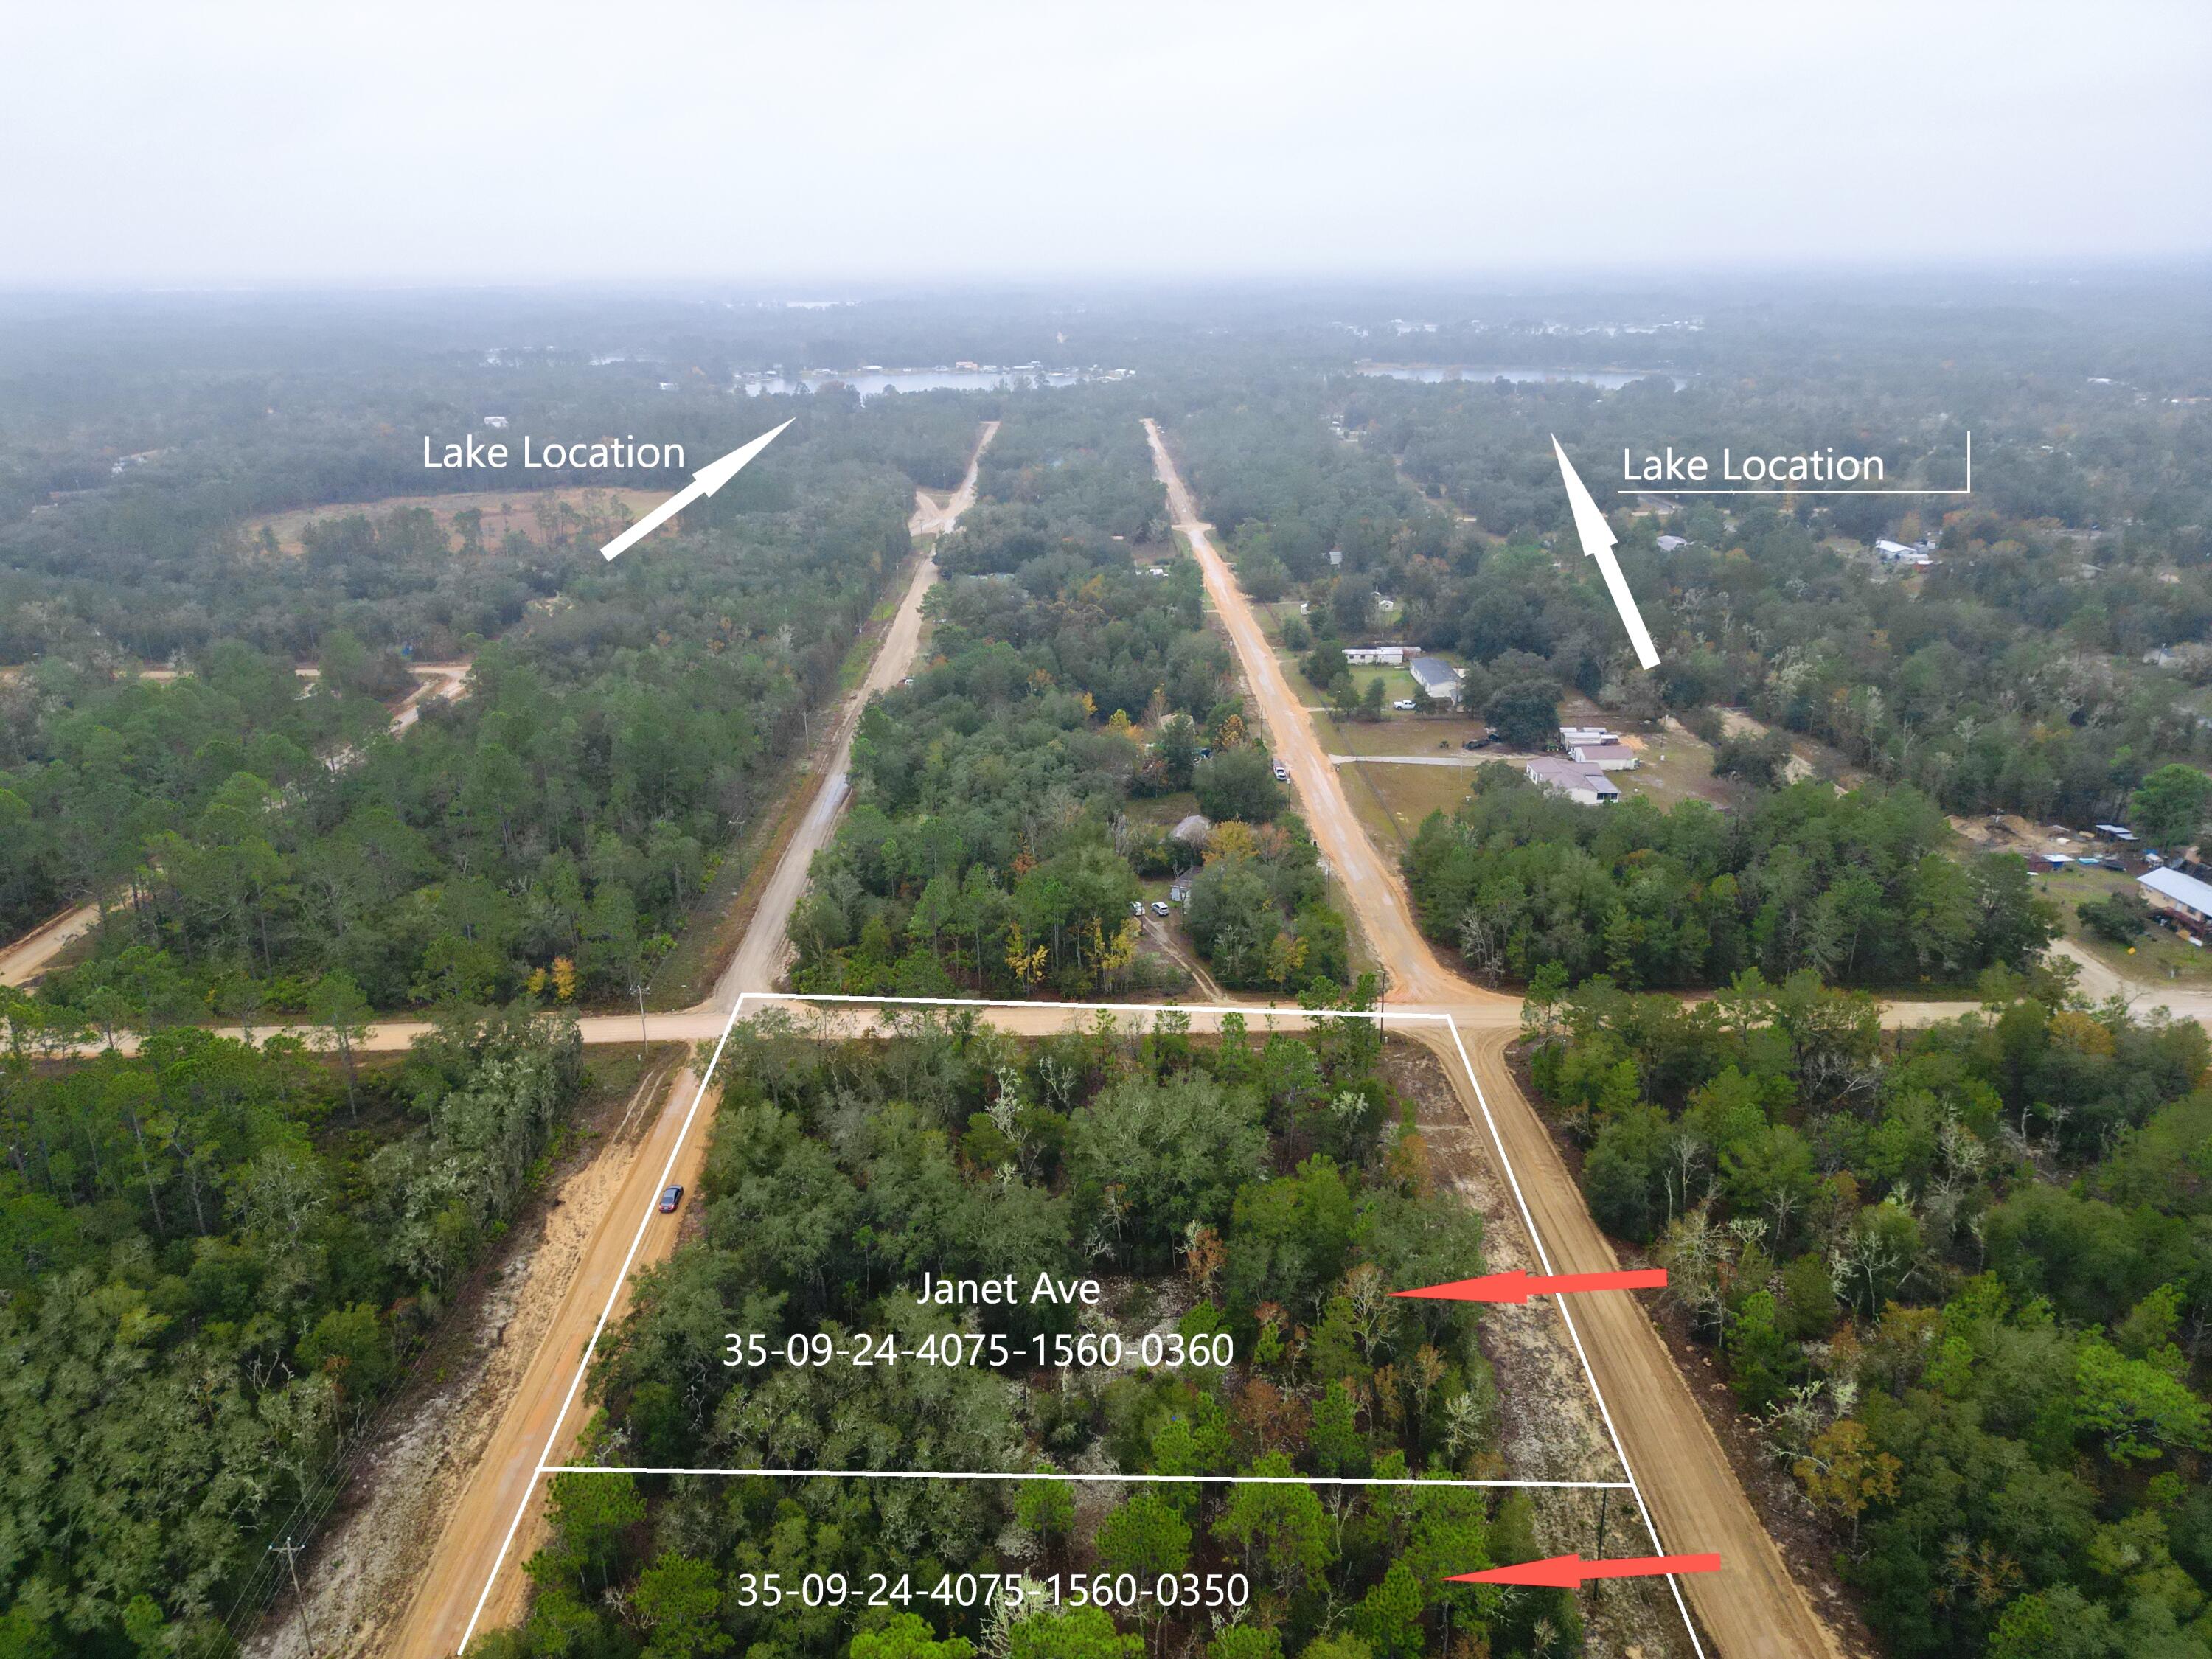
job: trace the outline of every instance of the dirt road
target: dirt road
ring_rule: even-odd
[[[581,1361],[600,1325],[623,1316],[635,1270],[665,1258],[676,1241],[678,1218],[655,1212],[655,1195],[669,1182],[695,1191],[708,1140],[703,1122],[684,1127],[695,1111],[711,1112],[695,1068],[686,1067],[663,1097],[651,1134],[622,1153],[630,1160],[619,1191],[595,1229],[557,1312],[443,1525],[441,1536],[395,1635],[381,1650],[402,1659],[441,1659],[457,1651],[470,1627],[495,1628],[520,1616],[526,1583],[520,1570],[543,1536],[543,1492],[536,1473],[541,1460],[562,1461],[588,1417],[584,1402],[572,1395]],[[830,766],[765,888],[747,933],[708,1003],[680,1013],[648,1016],[654,1037],[707,1041],[720,1036],[742,991],[769,988],[782,970],[788,923],[816,852],[826,845],[846,795],[852,741],[865,702],[908,674],[919,646],[923,599],[937,573],[926,547],[867,677],[842,708]],[[974,500],[980,457],[999,428],[986,422],[961,489],[943,507],[921,495],[910,526],[917,540],[945,533]],[[626,1041],[640,1035],[641,1021],[623,1016],[587,1018],[587,1040]],[[415,1034],[404,1023],[392,1023],[372,1034],[375,1045]]]
[[[38,976],[67,946],[92,930],[100,918],[99,906],[88,903],[58,915],[0,949],[0,986],[21,987]]]
[[[949,531],[975,500],[981,459],[1000,423],[985,422],[962,484],[943,507],[919,490],[908,529],[920,548],[911,580],[861,686],[848,697],[840,714],[832,760],[762,896],[757,915],[716,985],[710,1006],[726,1010],[744,990],[769,988],[779,980],[789,951],[785,925],[805,889],[814,854],[826,845],[848,791],[851,749],[860,716],[868,701],[900,683],[912,670],[921,636],[922,605],[938,574],[932,548],[922,544]]]
[[[1316,843],[1332,863],[1376,959],[1387,966],[1391,1002],[1462,1011],[1476,1024],[1519,1024],[1519,1000],[1478,988],[1445,969],[1419,932],[1394,869],[1362,830],[1299,699],[1293,696],[1255,614],[1215,547],[1154,422],[1145,422],[1176,531],[1186,536],[1199,562],[1208,596],[1231,638],[1275,757],[1283,763]]]
[[[402,734],[419,720],[423,706],[433,701],[456,701],[465,693],[471,665],[468,662],[412,665],[410,671],[423,681],[397,710],[388,729],[394,737]]]
[[[540,1455],[570,1451],[586,1417],[581,1401],[571,1400],[570,1387],[611,1294],[615,1320],[626,1310],[631,1273],[665,1258],[675,1244],[678,1217],[655,1213],[654,1199],[681,1136],[684,1146],[668,1180],[694,1189],[707,1137],[681,1133],[701,1087],[696,1070],[686,1066],[664,1094],[652,1132],[627,1152],[632,1161],[621,1186],[594,1231],[550,1328],[531,1359],[480,1460],[447,1521],[404,1616],[386,1652],[435,1659],[457,1652],[483,1598],[482,1626],[494,1629],[520,1616],[526,1583],[518,1567],[538,1545],[543,1530],[542,1504],[535,1498]],[[505,1547],[510,1569],[493,1577]]]
[[[1447,969],[1419,933],[1396,874],[1362,830],[1299,700],[1292,696],[1258,619],[1215,547],[1154,422],[1145,423],[1175,522],[1199,559],[1207,592],[1227,629],[1277,757],[1285,763],[1318,847],[1333,862],[1376,958],[1389,966],[1391,1006],[1431,1007],[1451,1013],[1464,1036],[1489,1112],[1552,1271],[1601,1271],[1619,1265],[1538,1116],[1520,1093],[1503,1060],[1519,1026],[1519,1000],[1482,989]],[[1841,1653],[1760,1522],[1654,1328],[1632,1296],[1608,1292],[1577,1298],[1572,1315],[1632,1472],[1666,1550],[1719,1553],[1725,1571],[1677,1580],[1720,1652],[1730,1659],[1803,1659]],[[1448,1069],[1464,1082],[1456,1051],[1439,1027],[1402,1027],[1448,1053]],[[1470,1098],[1470,1115],[1482,1125],[1481,1108]]]

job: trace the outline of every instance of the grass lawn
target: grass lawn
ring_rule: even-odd
[[[1331,706],[1329,696],[1311,683],[1303,672],[1301,655],[1277,649],[1276,655],[1278,664],[1293,695],[1309,709],[1325,709]]]
[[[1378,722],[1341,719],[1330,713],[1334,701],[1304,676],[1298,654],[1277,650],[1277,662],[1292,693],[1310,711],[1317,736],[1330,752],[1354,754],[1411,754],[1433,751],[1443,740],[1455,749],[1464,738],[1483,737],[1488,729],[1480,720],[1463,714],[1428,713],[1429,703],[1408,671],[1381,666],[1351,669],[1353,684],[1363,696],[1370,682],[1380,681],[1383,690],[1383,718]],[[1400,711],[1389,705],[1408,698],[1424,705],[1419,712]]]
[[[1424,820],[1435,810],[1452,813],[1471,792],[1473,775],[1469,769],[1352,763],[1338,768],[1348,801],[1379,850],[1394,859],[1402,853]]]
[[[1488,727],[1480,720],[1456,714],[1393,714],[1380,722],[1329,720],[1322,738],[1334,753],[1352,755],[1441,756],[1448,752],[1472,760],[1489,757],[1487,751],[1465,752],[1462,742],[1487,736]]]
[[[1636,770],[1609,775],[1623,792],[1645,796],[1668,810],[1684,799],[1698,799],[1717,805],[1727,805],[1731,792],[1728,781],[1713,776],[1713,750],[1684,729],[1669,728],[1638,736],[1643,744]]]
[[[2134,878],[2123,872],[2071,867],[2060,873],[2030,877],[2036,892],[2054,901],[2065,936],[2117,972],[2127,977],[2153,982],[2212,981],[2212,949],[2191,945],[2182,937],[2154,925],[2136,939],[2132,952],[2090,932],[2080,921],[2075,907],[2081,902],[2105,899],[2119,891],[2140,890]]]
[[[1182,791],[1161,796],[1133,797],[1127,802],[1126,813],[1133,821],[1158,824],[1170,829],[1186,817],[1200,811],[1194,792]]]

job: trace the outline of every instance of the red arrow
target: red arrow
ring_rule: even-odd
[[[1617,1289],[1659,1288],[1668,1284],[1665,1269],[1640,1269],[1535,1277],[1517,1270],[1496,1273],[1417,1289],[1393,1291],[1395,1297],[1524,1304],[1531,1296]]]
[[[1450,1577],[1447,1582],[1498,1583],[1574,1589],[1585,1580],[1718,1571],[1722,1561],[1717,1553],[1656,1557],[1611,1559],[1590,1561],[1572,1554]]]

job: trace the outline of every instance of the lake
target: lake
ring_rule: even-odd
[[[1486,382],[1500,379],[1516,383],[1567,381],[1594,385],[1605,389],[1617,389],[1639,379],[1668,378],[1678,390],[1687,383],[1681,378],[1650,371],[1589,370],[1506,366],[1364,364],[1357,368],[1359,374],[1429,383],[1452,381]]]
[[[748,395],[787,395],[802,389],[813,392],[835,383],[853,386],[863,400],[890,389],[902,393],[935,390],[991,391],[1011,386],[1069,386],[1096,379],[1124,379],[1128,371],[1047,370],[1028,368],[988,367],[978,369],[937,368],[888,370],[872,368],[842,372],[807,370],[794,378],[775,374],[746,374],[742,380]]]

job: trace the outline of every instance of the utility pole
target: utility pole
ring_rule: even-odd
[[[270,1553],[282,1553],[285,1558],[308,1653],[311,1656],[316,1652],[314,1640],[307,1617],[305,1598],[296,1572],[296,1556],[305,1551],[306,1546],[296,1544],[289,1534],[283,1544],[270,1546]]]
[[[646,1054],[649,1046],[649,1033],[647,1021],[646,996],[647,985],[641,979],[633,981],[631,988],[637,997],[641,1024],[641,1056]]]

